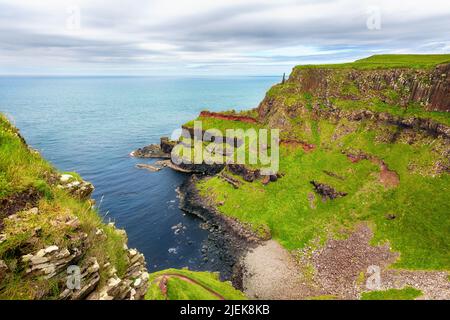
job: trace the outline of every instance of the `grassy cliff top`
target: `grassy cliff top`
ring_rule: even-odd
[[[71,248],[76,246],[86,249],[79,265],[93,256],[101,266],[110,263],[121,277],[125,273],[127,265],[126,251],[123,247],[127,238],[111,226],[104,224],[97,210],[93,208],[89,200],[78,199],[59,187],[55,181],[60,173],[38,153],[27,147],[18,130],[0,113],[0,258],[8,267],[8,272],[0,276],[0,299],[57,299],[62,289],[57,279],[27,273],[22,257],[27,254],[32,254],[49,246],[56,246],[60,248]],[[101,285],[107,280],[106,269],[100,268]],[[73,174],[75,180],[80,178]],[[99,232],[104,236],[98,236]],[[35,209],[33,214],[31,208]]]
[[[426,69],[435,67],[436,65],[450,63],[450,54],[386,54],[382,55],[375,55],[349,63],[333,64],[303,65],[296,66],[294,70],[319,68],[330,69],[360,69],[365,70],[378,69],[401,68]]]
[[[157,272],[151,274],[149,280],[150,286],[146,295],[146,300],[246,300],[245,295],[232,287],[231,283],[220,281],[217,273],[203,272],[196,272],[185,269],[169,269]]]

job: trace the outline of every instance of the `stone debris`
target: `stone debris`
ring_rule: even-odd
[[[63,180],[63,176],[68,177],[66,176],[70,176],[73,178],[71,175],[61,175],[60,179],[58,180],[62,183],[58,185],[58,187],[59,188],[66,190],[73,196],[79,199],[83,200],[87,200],[91,195],[94,190],[94,186],[90,183],[82,180],[80,181],[76,180],[74,181],[70,181],[70,179],[64,178]]]
[[[59,298],[66,300],[79,300],[83,299],[88,295],[94,291],[100,281],[100,275],[99,273],[100,267],[95,256],[88,259],[86,264],[81,268],[80,273],[80,284],[79,288],[68,288],[67,285],[64,291],[60,294]],[[71,282],[69,278],[72,275],[68,275],[67,282]]]
[[[144,256],[135,249],[129,249],[127,253],[128,259],[128,267],[123,278],[119,278],[114,268],[111,268],[109,273],[110,277],[104,286],[98,289],[88,296],[87,299],[92,300],[138,300],[143,299],[147,290],[149,275],[146,268]]]
[[[316,192],[321,195],[324,201],[328,200],[328,199],[332,200],[337,198],[339,197],[343,197],[347,195],[347,193],[343,192],[336,191],[334,188],[328,185],[314,181],[309,182],[314,186]]]
[[[225,181],[229,183],[229,184],[233,186],[233,188],[237,189],[241,186],[241,182],[238,180],[227,174],[222,172],[219,176],[221,178]]]

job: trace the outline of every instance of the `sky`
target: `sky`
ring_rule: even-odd
[[[301,64],[346,62],[379,53],[450,53],[450,2],[446,0],[409,1],[379,0],[204,0],[19,0],[0,0],[0,75],[207,75],[247,75],[251,76],[276,75],[290,72],[293,66]]]

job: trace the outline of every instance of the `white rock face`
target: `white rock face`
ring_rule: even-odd
[[[64,183],[69,181],[69,180],[73,179],[73,176],[69,174],[62,174],[60,178],[60,181]]]

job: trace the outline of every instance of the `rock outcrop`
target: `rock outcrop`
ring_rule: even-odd
[[[170,139],[166,137],[162,137],[160,140],[160,144],[152,144],[138,149],[130,153],[131,157],[144,158],[153,158],[170,159],[171,155],[171,151],[177,142],[169,140]]]
[[[67,191],[73,196],[81,200],[85,200],[90,198],[94,190],[94,186],[89,182],[87,182],[81,179],[76,179],[73,175],[67,174],[62,174],[59,179],[58,187]]]

